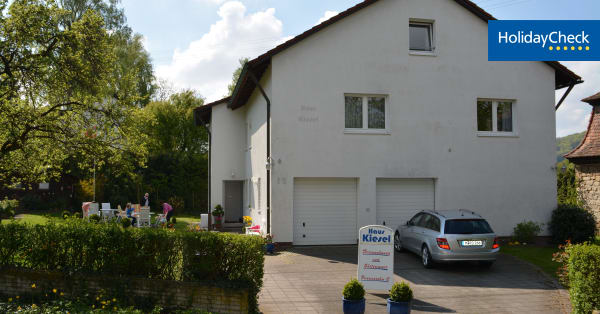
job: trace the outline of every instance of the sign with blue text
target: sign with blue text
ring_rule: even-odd
[[[376,290],[389,291],[393,283],[394,265],[393,230],[387,227],[378,225],[364,226],[359,231],[358,262],[358,279],[364,286],[366,290]]]
[[[490,20],[488,26],[488,61],[600,61],[600,20]]]

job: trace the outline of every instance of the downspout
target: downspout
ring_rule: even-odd
[[[210,130],[206,124],[204,124],[204,127],[208,135],[208,208],[207,206],[208,214],[208,230],[211,230],[211,225],[212,227],[211,220],[212,216],[211,211],[212,213],[211,206],[211,161],[212,155],[211,157],[212,138],[212,134]]]
[[[266,178],[266,190],[267,196],[266,200],[267,204],[267,233],[270,234],[271,232],[270,219],[271,221],[270,200],[270,194],[271,172],[271,148],[270,135],[271,103],[269,98],[260,84],[260,83],[248,65],[248,72],[250,77],[257,87],[262,95],[266,102],[267,108],[267,136],[266,134],[267,141],[266,164],[267,162],[266,171],[267,171]]]

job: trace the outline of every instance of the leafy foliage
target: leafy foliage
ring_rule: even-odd
[[[357,279],[353,278],[345,285],[343,291],[343,295],[344,299],[348,300],[352,300],[356,301],[364,299],[364,297],[365,291],[363,286]]]
[[[21,198],[21,207],[26,210],[36,210],[40,211],[44,210],[48,210],[49,208],[48,204],[38,195],[37,194],[29,193],[31,194],[27,194]]]
[[[574,313],[590,313],[600,308],[600,246],[588,243],[584,244],[570,246],[567,248],[568,256],[568,275],[570,287],[569,290]]]
[[[412,300],[413,296],[413,292],[409,285],[405,282],[403,281],[400,283],[394,283],[390,291],[390,299],[395,302],[409,302]]]
[[[123,228],[117,224],[96,224],[77,219],[69,219],[64,223],[59,225],[52,223],[34,226],[12,223],[0,226],[0,268],[10,266],[41,271],[56,270],[72,274],[95,274],[111,276],[122,276],[183,281],[235,282],[250,289],[249,301],[252,307],[257,307],[257,295],[262,285],[264,259],[263,254],[263,240],[259,237],[207,232],[173,232],[166,229],[142,228]]]
[[[5,197],[5,199],[1,200],[0,201],[0,220],[8,218],[12,218],[15,214],[15,212],[19,205],[19,201],[17,200],[12,200]]]
[[[228,96],[232,95],[235,89],[237,82],[238,81],[244,66],[249,60],[248,58],[240,58],[239,61],[240,66],[235,70],[232,76],[232,81],[228,86],[229,95]]]
[[[588,241],[594,237],[596,229],[596,223],[592,213],[578,206],[566,205],[559,205],[552,213],[552,215],[549,227],[554,243],[564,243],[568,240],[574,243],[580,243]]]
[[[531,243],[534,239],[542,230],[543,224],[538,223],[531,221],[524,221],[519,223],[514,227],[513,232],[513,239],[519,242],[524,243]]]
[[[576,178],[575,173],[575,167],[568,160],[564,160],[557,165],[557,199],[559,204],[572,205],[579,205],[577,190]]]
[[[0,184],[5,186],[17,182],[34,182],[60,176],[65,158],[77,153],[80,166],[90,167],[92,156],[117,163],[124,163],[124,151],[139,156],[143,153],[143,148],[136,139],[137,132],[133,132],[131,119],[135,118],[133,93],[116,88],[121,80],[113,75],[114,65],[118,57],[102,16],[94,11],[85,9],[76,14],[62,7],[55,0],[14,0],[7,9],[1,10],[0,23],[0,35],[3,39],[0,51],[0,122],[3,126],[0,130]],[[3,8],[7,8],[7,0],[0,1]]]

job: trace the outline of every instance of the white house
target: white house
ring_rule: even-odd
[[[299,245],[356,243],[358,228],[371,224],[397,225],[422,209],[472,209],[483,215],[499,235],[510,235],[514,226],[524,220],[547,222],[556,203],[555,142],[555,90],[581,83],[581,78],[557,62],[488,62],[487,21],[494,18],[468,0],[367,0],[254,59],[246,64],[232,96],[196,109],[197,123],[207,125],[211,132],[211,207],[222,203],[228,221],[238,221],[243,214],[253,217],[254,223],[273,234],[275,241]]]

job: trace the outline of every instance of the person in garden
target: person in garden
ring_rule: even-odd
[[[127,203],[125,210],[127,218],[131,219],[132,223],[131,222],[132,226],[136,226],[135,225],[137,221],[136,217],[133,216],[134,209],[131,204],[132,203]]]
[[[174,213],[174,211],[173,207],[169,204],[165,202],[165,203],[162,204],[163,210],[163,214],[165,217],[166,218],[166,222],[170,222],[170,220]]]
[[[141,203],[141,206],[144,207],[148,207],[150,203],[149,202],[149,193],[145,193],[144,197]]]

